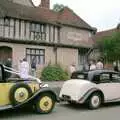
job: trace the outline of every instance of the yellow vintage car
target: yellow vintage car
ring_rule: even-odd
[[[56,100],[57,102],[57,97],[54,91],[46,85],[42,84],[42,82],[37,78],[30,76],[29,79],[25,80],[20,78],[18,73],[14,70],[6,67],[4,65],[0,64],[0,111],[3,110],[12,109],[16,109],[21,107],[28,106],[32,108],[38,113],[50,113],[53,109],[55,105]],[[12,77],[6,78],[6,74],[8,74]],[[12,74],[17,74],[17,77],[16,77]]]

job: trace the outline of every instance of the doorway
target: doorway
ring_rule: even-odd
[[[0,62],[1,64],[5,64],[6,60],[8,60],[8,58],[12,59],[12,48],[5,46],[1,46],[0,49]]]

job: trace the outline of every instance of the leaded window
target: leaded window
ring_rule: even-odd
[[[46,25],[43,24],[31,23],[30,27],[31,37],[32,40],[36,40],[45,41],[46,39]]]
[[[26,48],[26,55],[27,59],[30,64],[32,63],[33,58],[36,58],[36,64],[41,64],[42,66],[45,62],[45,50],[43,49],[38,49],[30,48]]]

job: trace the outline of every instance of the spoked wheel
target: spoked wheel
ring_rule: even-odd
[[[53,109],[55,105],[55,99],[54,95],[53,95],[49,93],[42,93],[37,99],[35,102],[35,106],[36,110],[37,113],[41,113],[45,114],[51,112]]]
[[[32,94],[32,90],[31,89],[27,84],[21,83],[19,84],[15,84],[11,89],[9,94],[9,98],[12,104],[15,105],[25,102],[28,98],[30,98]]]
[[[95,109],[99,108],[102,102],[102,99],[99,93],[95,92],[97,93],[93,93],[90,98],[89,97],[87,104],[88,102],[88,107],[91,109]]]

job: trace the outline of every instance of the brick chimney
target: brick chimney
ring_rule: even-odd
[[[41,0],[41,5],[39,6],[45,8],[50,9],[50,0]]]

